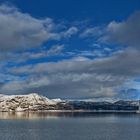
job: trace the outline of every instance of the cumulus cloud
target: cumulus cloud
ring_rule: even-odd
[[[4,93],[13,94],[18,94],[32,92],[38,92],[46,95],[50,97],[73,98],[77,98],[102,97],[110,97],[108,98],[116,97],[118,98],[120,96],[119,93],[115,92],[115,89],[120,87],[126,82],[132,80],[140,74],[140,63],[138,59],[137,59],[140,55],[138,51],[132,50],[127,51],[119,53],[107,58],[93,60],[82,57],[73,58],[69,60],[65,60],[57,62],[47,62],[35,64],[30,64],[23,66],[14,66],[5,70],[5,71],[13,76],[13,79],[5,83],[0,87],[0,91]],[[21,78],[22,75],[26,77]]]
[[[115,54],[111,57],[93,60],[81,57],[74,58],[69,60],[65,60],[57,62],[47,62],[35,64],[31,64],[19,67],[11,67],[9,70],[10,73],[18,77],[18,75],[29,75],[23,79],[16,79],[5,84],[1,86],[0,90],[5,93],[20,93],[37,92],[45,94],[51,97],[73,98],[77,98],[102,97],[111,97],[109,98],[115,97],[119,98],[121,95],[114,90],[120,87],[126,82],[130,81],[136,78],[140,75],[140,63],[138,59],[136,59],[140,57],[140,53],[135,50],[128,49],[127,51]]]
[[[49,38],[49,34],[46,30],[44,26],[47,22],[47,18],[46,20],[39,20],[32,17],[28,14],[21,13],[19,10],[14,7],[10,7],[5,5],[1,5],[3,6],[0,6],[0,30],[1,28],[0,37],[1,35],[0,42],[0,50],[3,51],[11,50],[21,48],[19,47],[23,47],[25,48],[37,46],[41,44]]]
[[[120,22],[113,21],[109,24],[108,25],[106,28],[105,34],[102,39],[104,41],[108,42],[117,43],[125,45],[134,47],[139,48],[140,44],[140,38],[139,40],[140,32],[140,11],[138,11],[136,12],[130,16],[127,20]]]
[[[121,51],[113,54],[109,57],[92,60],[83,56],[90,55],[92,54],[87,51],[83,52],[85,55],[76,55],[78,56],[68,60],[63,60],[56,62],[46,62],[21,65],[15,66],[5,67],[3,74],[1,76],[5,77],[6,82],[0,81],[0,91],[4,93],[11,94],[18,94],[32,92],[38,92],[46,95],[53,98],[55,97],[66,98],[84,98],[95,97],[99,98],[108,97],[112,98],[115,97],[120,97],[120,93],[116,93],[116,89],[120,88],[126,82],[131,81],[136,78],[140,76],[140,62],[138,58],[140,57],[140,52],[138,48],[140,44],[139,40],[140,26],[139,15],[140,17],[139,11],[131,16],[126,20],[119,22],[114,21],[110,23],[103,30],[99,27],[86,29],[81,35],[82,38],[89,37],[97,37],[98,41],[106,42],[111,43],[118,43],[121,45],[125,45],[128,47]],[[7,38],[10,40],[5,43],[1,38],[0,43],[4,52],[12,48],[17,48],[20,46],[26,46],[30,47],[38,45],[50,39],[54,38],[58,41],[61,37],[68,38],[77,33],[78,29],[75,27],[71,27],[59,33],[60,34],[53,32],[55,26],[52,19],[43,19],[43,20],[34,18],[27,14],[23,14],[18,10],[14,8],[9,12],[9,7],[3,8],[1,6],[0,15],[0,20],[2,14],[5,19],[8,15],[10,17],[5,20],[5,23],[0,23],[0,27],[1,27],[5,30],[7,30],[3,24],[8,24],[8,20],[10,20],[12,29],[8,28],[9,34],[8,32],[4,34],[4,39]],[[45,52],[29,53],[23,55],[23,59],[30,54],[30,57],[26,58],[30,59],[43,57],[47,55],[56,55],[60,53],[64,49],[64,45],[56,45],[51,48]],[[28,21],[29,25],[26,25],[23,20]],[[18,36],[15,41],[12,42],[11,41],[17,36],[18,31]],[[15,22],[18,25],[15,29]],[[4,76],[8,73],[9,75],[8,77]],[[34,39],[37,35],[38,40]],[[28,34],[23,31],[27,31],[28,28]],[[9,46],[10,42],[12,47]],[[14,24],[11,22],[14,21]]]
[[[12,6],[4,5],[0,5],[0,37],[0,51],[8,51],[15,50],[23,48],[27,48],[39,46],[45,42],[49,40],[59,40],[63,37],[70,37],[77,32],[78,29],[75,27],[71,27],[63,31],[57,31],[59,26],[59,24],[55,24],[53,20],[50,18],[38,19],[33,17],[29,14],[27,13],[23,13],[16,8]]]
[[[103,26],[97,26],[89,28],[86,28],[80,35],[81,38],[92,38],[100,44],[101,43],[105,43],[110,44],[110,43],[128,46],[134,48],[134,47],[138,49],[140,45],[140,38],[139,40],[140,32],[140,11],[137,11],[131,15],[126,19],[122,21],[112,21],[108,24]]]
[[[115,58],[110,57],[112,58],[105,60],[98,60],[94,61],[89,59],[83,59],[82,57],[82,61],[80,60],[78,56],[78,59],[74,58],[75,59],[66,60],[58,62],[48,62],[40,63],[33,65],[27,65],[19,67],[13,67],[8,70],[11,74],[16,76],[21,75],[28,75],[25,79],[19,80],[19,79],[11,81],[5,84],[0,88],[1,92],[8,93],[17,93],[17,94],[21,93],[36,92],[34,91],[41,93],[46,94],[50,97],[74,98],[78,98],[101,97],[112,97],[116,95],[115,90],[113,93],[113,88],[115,88],[118,86],[126,80],[130,78],[128,74],[124,76],[122,71],[122,75],[118,72],[111,66],[111,61],[115,62],[114,61]]]

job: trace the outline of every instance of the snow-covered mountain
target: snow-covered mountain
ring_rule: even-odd
[[[121,110],[134,111],[138,110],[139,102],[137,101],[128,101],[120,100],[116,101],[108,100],[95,100],[95,99],[79,101],[77,100],[73,101],[68,100],[66,101],[59,99],[49,99],[46,97],[39,95],[36,93],[30,93],[32,94],[24,95],[6,95],[0,94],[0,112],[3,111],[7,112],[12,111],[16,112],[23,111],[38,111],[57,110],[92,110],[96,111],[101,110],[116,110],[114,111]]]
[[[58,102],[62,102],[61,101],[60,99],[49,99],[46,97],[39,95],[36,93],[30,93],[32,94],[24,95],[6,95],[0,94],[0,111],[24,111],[29,110],[33,111],[42,110],[46,110],[46,109],[55,107],[55,106]]]

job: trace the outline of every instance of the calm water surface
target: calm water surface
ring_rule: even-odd
[[[140,140],[140,114],[106,114],[86,113],[18,113],[14,114],[10,113],[0,113],[0,140]]]

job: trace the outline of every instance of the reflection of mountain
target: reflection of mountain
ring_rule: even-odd
[[[49,99],[43,96],[41,96],[35,93],[31,94],[25,95],[13,95],[9,96],[5,95],[0,95],[0,111],[4,111],[7,112],[11,111],[15,112],[26,111],[38,111],[57,110],[62,110],[60,111],[67,110],[82,110],[103,111],[112,110],[116,111],[120,110],[122,111],[124,110],[129,111],[133,111],[138,109],[138,105],[136,101],[124,101],[122,100],[114,102],[103,101],[99,102],[91,101],[63,101],[59,99]]]

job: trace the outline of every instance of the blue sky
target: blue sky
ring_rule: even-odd
[[[42,0],[38,1],[30,0],[11,0],[9,1],[17,7],[18,7],[24,12],[30,13],[32,16],[37,17],[49,17],[58,20],[66,20],[71,21],[87,19],[94,21],[94,24],[102,24],[107,23],[113,20],[122,20],[126,18],[135,11],[138,10],[139,10],[140,6],[139,4],[139,0],[131,1],[133,0],[125,0],[121,1],[121,0],[116,1],[108,0],[73,0],[69,1],[61,0],[58,1],[54,0]],[[5,2],[5,0],[4,1],[1,2]]]
[[[140,95],[139,81],[140,73],[140,61],[139,63],[140,51],[139,47],[140,43],[139,39],[140,33],[140,0],[122,0],[73,0],[69,1],[63,0],[56,1],[56,0],[8,0],[10,1],[0,0],[0,37],[0,67],[0,92],[4,94],[26,94],[30,92],[37,92],[50,98],[64,98],[85,99],[89,98],[120,99],[139,99]]]

